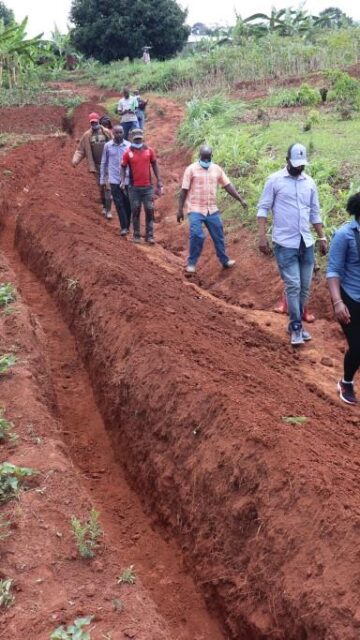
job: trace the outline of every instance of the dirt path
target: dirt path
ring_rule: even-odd
[[[272,267],[255,253],[245,233],[243,246],[231,239],[231,249],[242,268],[221,276],[209,246],[197,281],[185,280],[180,269],[186,250],[186,227],[175,225],[173,198],[186,159],[175,143],[175,127],[182,115],[181,108],[166,100],[159,100],[149,122],[149,139],[161,132],[160,157],[168,195],[158,203],[157,247],[137,247],[119,238],[116,220],[108,224],[99,216],[96,187],[83,166],[75,174],[69,163],[74,143],[51,140],[46,147],[29,146],[26,170],[21,149],[10,153],[8,160],[19,187],[11,207],[8,203],[2,245],[19,277],[24,298],[39,317],[44,328],[65,439],[75,465],[81,469],[84,479],[103,515],[111,546],[139,567],[143,580],[176,638],[217,639],[223,636],[206,612],[189,575],[194,576],[210,610],[216,614],[233,640],[304,640],[356,640],[358,631],[359,595],[357,585],[358,507],[358,459],[360,448],[356,411],[350,413],[323,392],[318,368],[310,361],[319,357],[322,346],[298,353],[290,349],[280,331],[282,320],[268,311],[280,284],[272,285]],[[306,415],[307,423],[299,427],[283,423],[283,416]],[[124,480],[123,472],[151,514],[149,520]],[[78,109],[74,131],[79,131],[91,103]],[[150,528],[154,517],[163,536],[178,542],[166,543]],[[40,284],[19,261],[19,254],[40,280]],[[259,306],[266,283],[265,310]],[[17,204],[20,215],[15,222],[13,211]],[[16,250],[12,246],[16,222]],[[318,324],[317,336],[327,328]],[[311,364],[315,380],[310,379]]]

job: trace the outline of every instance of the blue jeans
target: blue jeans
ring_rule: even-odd
[[[136,121],[126,122],[121,122],[121,126],[123,127],[124,133],[124,137],[127,141],[129,139],[129,135],[132,130],[139,127],[137,119]]]
[[[143,110],[139,109],[137,111],[136,109],[136,114],[138,121],[139,127],[140,129],[144,130],[145,118],[145,113]]]
[[[209,215],[196,212],[189,212],[190,238],[188,264],[189,265],[195,266],[201,254],[205,240],[205,236],[202,225],[205,225],[211,237],[214,244],[217,256],[223,267],[227,263],[229,259],[225,251],[225,244],[222,220],[218,211]]]
[[[314,245],[307,248],[302,238],[299,248],[287,248],[274,243],[274,252],[281,277],[284,282],[288,305],[289,321],[289,330],[296,330],[302,327],[302,316],[307,299],[309,295],[312,278],[315,259],[314,258]]]

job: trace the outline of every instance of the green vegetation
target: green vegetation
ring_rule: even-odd
[[[71,525],[77,548],[80,556],[87,559],[94,557],[98,546],[98,539],[102,534],[102,530],[98,520],[99,514],[96,510],[92,509],[88,520],[83,522],[79,519],[73,516],[71,520]]]
[[[0,608],[9,608],[14,602],[15,598],[11,592],[12,584],[12,579],[7,578],[0,580]]]
[[[321,96],[319,91],[311,87],[307,84],[302,84],[298,89],[284,89],[279,91],[273,90],[270,92],[270,96],[265,103],[268,106],[277,107],[312,106],[321,102]]]
[[[6,375],[9,371],[16,363],[16,357],[12,354],[5,354],[2,356],[0,356],[0,376],[5,375]]]
[[[134,569],[134,565],[131,565],[127,568],[126,568],[118,578],[117,581],[118,584],[135,584],[136,580],[136,573]]]
[[[90,625],[93,619],[93,616],[86,616],[88,617],[79,618],[75,620],[73,624],[70,625],[66,628],[63,626],[58,627],[50,636],[50,640],[90,640],[91,636],[89,631],[85,631],[83,627]]]
[[[179,142],[187,146],[196,147],[205,142],[214,147],[214,161],[223,166],[236,186],[245,196],[250,206],[247,215],[238,206],[227,198],[225,217],[241,221],[247,225],[254,226],[256,206],[266,179],[271,173],[284,166],[287,149],[293,142],[298,141],[306,145],[310,154],[311,163],[308,169],[318,185],[326,233],[330,236],[335,228],[348,217],[343,209],[349,192],[356,189],[360,167],[360,157],[358,153],[358,141],[360,130],[360,121],[358,117],[348,121],[340,121],[336,112],[308,113],[304,115],[312,121],[311,131],[304,131],[303,113],[294,114],[291,120],[271,120],[270,115],[265,127],[261,120],[256,121],[256,109],[248,109],[242,123],[241,119],[245,112],[245,107],[243,103],[229,101],[225,96],[217,95],[210,99],[204,100],[193,100],[188,103],[187,114],[179,132]]]
[[[8,462],[0,463],[0,503],[4,503],[10,500],[18,498],[21,489],[26,478],[33,476],[35,472],[32,468],[21,467]]]
[[[1,444],[7,441],[14,442],[18,439],[17,435],[13,433],[13,424],[5,418],[4,409],[0,408],[0,444]]]
[[[0,307],[4,307],[8,305],[10,303],[16,300],[16,293],[14,288],[12,284],[10,283],[0,283]]]
[[[292,424],[299,425],[304,424],[307,422],[308,418],[305,416],[287,416],[282,418],[283,422],[287,424]]]
[[[6,539],[10,536],[10,530],[9,532],[10,525],[10,521],[5,520],[3,516],[0,515],[0,542]]]

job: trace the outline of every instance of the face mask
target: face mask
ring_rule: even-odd
[[[288,166],[288,168],[287,166],[288,171],[291,176],[295,177],[299,176],[303,172],[304,168],[303,166],[297,167],[293,167],[289,161]]]
[[[92,124],[91,122],[91,127],[93,131],[97,131],[100,127],[99,123],[97,123],[93,122]]]
[[[131,147],[137,149],[141,149],[143,147],[143,143],[134,143],[134,141],[131,145]]]
[[[207,169],[210,167],[211,163],[211,161],[209,161],[199,160],[199,163],[202,168]]]

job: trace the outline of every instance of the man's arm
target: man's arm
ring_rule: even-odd
[[[100,168],[100,185],[104,185],[106,182],[106,178],[108,171],[108,167],[109,155],[107,145],[105,145],[103,150]]]
[[[259,239],[259,250],[266,255],[270,255],[271,251],[267,237],[267,217],[269,212],[273,206],[275,198],[275,194],[273,181],[270,177],[266,183],[258,205],[258,211],[257,215]]]
[[[237,191],[234,186],[230,183],[226,185],[224,185],[224,188],[235,200],[239,201],[245,210],[249,208],[246,202],[243,198]]]
[[[163,186],[161,180],[159,168],[157,163],[156,159],[152,159],[154,160],[151,160],[151,165],[155,176],[157,181],[157,190],[159,196],[161,192]]]
[[[315,182],[311,191],[310,202],[310,220],[318,236],[319,240],[320,251],[322,255],[326,255],[327,251],[327,240],[325,236],[322,222],[320,214],[320,207],[319,202],[318,193]]]
[[[179,204],[177,216],[177,220],[179,223],[184,220],[184,216],[183,209],[188,195],[189,189],[182,188],[180,192],[179,199]]]
[[[84,135],[83,135],[73,156],[72,161],[72,166],[75,167],[83,160],[86,154],[85,155]]]

